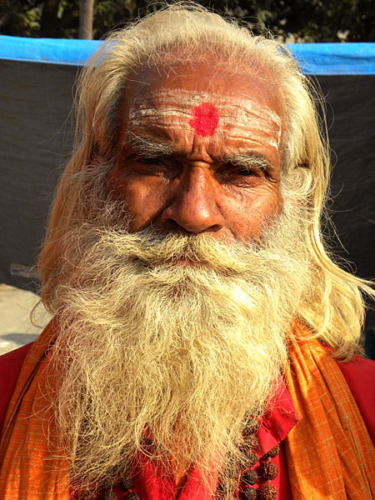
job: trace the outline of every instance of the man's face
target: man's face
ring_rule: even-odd
[[[129,232],[137,232],[151,226],[164,232],[177,231],[193,234],[205,233],[225,243],[255,240],[261,236],[264,224],[273,219],[280,213],[283,204],[280,189],[280,173],[283,121],[282,98],[267,73],[262,70],[255,74],[244,68],[229,72],[222,63],[211,68],[207,63],[174,63],[159,70],[154,67],[141,71],[127,90],[121,112],[122,126],[115,167],[109,178],[109,187],[116,197],[125,202],[130,215]]]

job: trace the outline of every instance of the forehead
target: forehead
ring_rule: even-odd
[[[135,130],[147,127],[155,131],[164,130],[187,132],[191,135],[204,137],[217,136],[237,137],[252,144],[260,140],[278,149],[281,135],[281,117],[269,107],[246,95],[238,96],[228,96],[215,92],[195,91],[178,88],[171,90],[162,88],[154,91],[149,91],[133,100],[129,112],[130,129]]]
[[[140,72],[128,90],[125,101],[127,130],[134,135],[153,135],[168,141],[183,137],[187,140],[198,139],[215,144],[225,141],[235,149],[245,149],[254,146],[268,146],[278,152],[281,142],[283,123],[283,102],[278,89],[267,72],[260,71],[256,74],[245,68],[230,71],[222,65],[217,64],[211,70],[206,63],[177,63],[162,70],[156,67],[148,68]]]

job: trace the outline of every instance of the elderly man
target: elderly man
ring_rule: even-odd
[[[35,344],[2,358],[1,370],[8,376],[2,399],[4,418],[1,449],[0,497],[6,499],[206,500],[211,498],[266,499],[372,499],[375,494],[375,395],[367,393],[375,375],[373,363],[361,357],[360,332],[364,313],[362,293],[372,293],[366,283],[340,269],[329,257],[322,242],[320,222],[329,175],[328,150],[320,135],[312,90],[286,49],[276,42],[253,36],[249,31],[191,4],[171,6],[112,36],[82,75],[76,150],[61,180],[39,266],[43,279],[42,299],[55,316]]]

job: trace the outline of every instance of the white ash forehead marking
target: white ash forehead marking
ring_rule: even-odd
[[[215,133],[228,135],[228,128],[230,127],[229,131],[233,130],[233,134],[229,134],[245,140],[266,143],[278,149],[281,137],[281,118],[267,106],[260,104],[249,97],[242,99],[205,92],[197,92],[181,89],[150,91],[146,96],[135,98],[131,107],[129,116],[131,129],[138,126],[152,126],[158,128],[181,130],[192,130],[188,123],[191,117],[191,109],[205,102],[214,102],[220,113],[220,121]],[[155,97],[160,107],[154,108]],[[252,138],[247,137],[251,131]],[[263,136],[273,136],[268,138]]]
[[[265,105],[260,104],[252,99],[250,95],[242,99],[233,99],[230,95],[226,96],[218,95],[214,93],[189,91],[182,89],[174,89],[172,90],[148,91],[146,99],[139,97],[134,99],[132,110],[136,105],[141,113],[144,110],[147,115],[147,105],[145,101],[152,100],[156,97],[161,101],[170,102],[171,110],[176,105],[187,108],[186,113],[190,113],[191,108],[199,105],[203,102],[217,102],[216,106],[220,106],[221,111],[219,115],[225,116],[224,110],[236,110],[238,113],[238,107],[244,113],[256,115],[261,119],[268,119],[273,122],[279,127],[281,127],[281,121],[280,116]]]

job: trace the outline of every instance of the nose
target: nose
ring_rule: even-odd
[[[162,222],[168,229],[181,228],[185,231],[196,234],[208,231],[218,232],[224,225],[224,218],[217,204],[218,191],[219,187],[216,185],[216,181],[211,173],[203,168],[198,167],[194,167],[184,174],[172,193],[172,200],[161,215]]]

